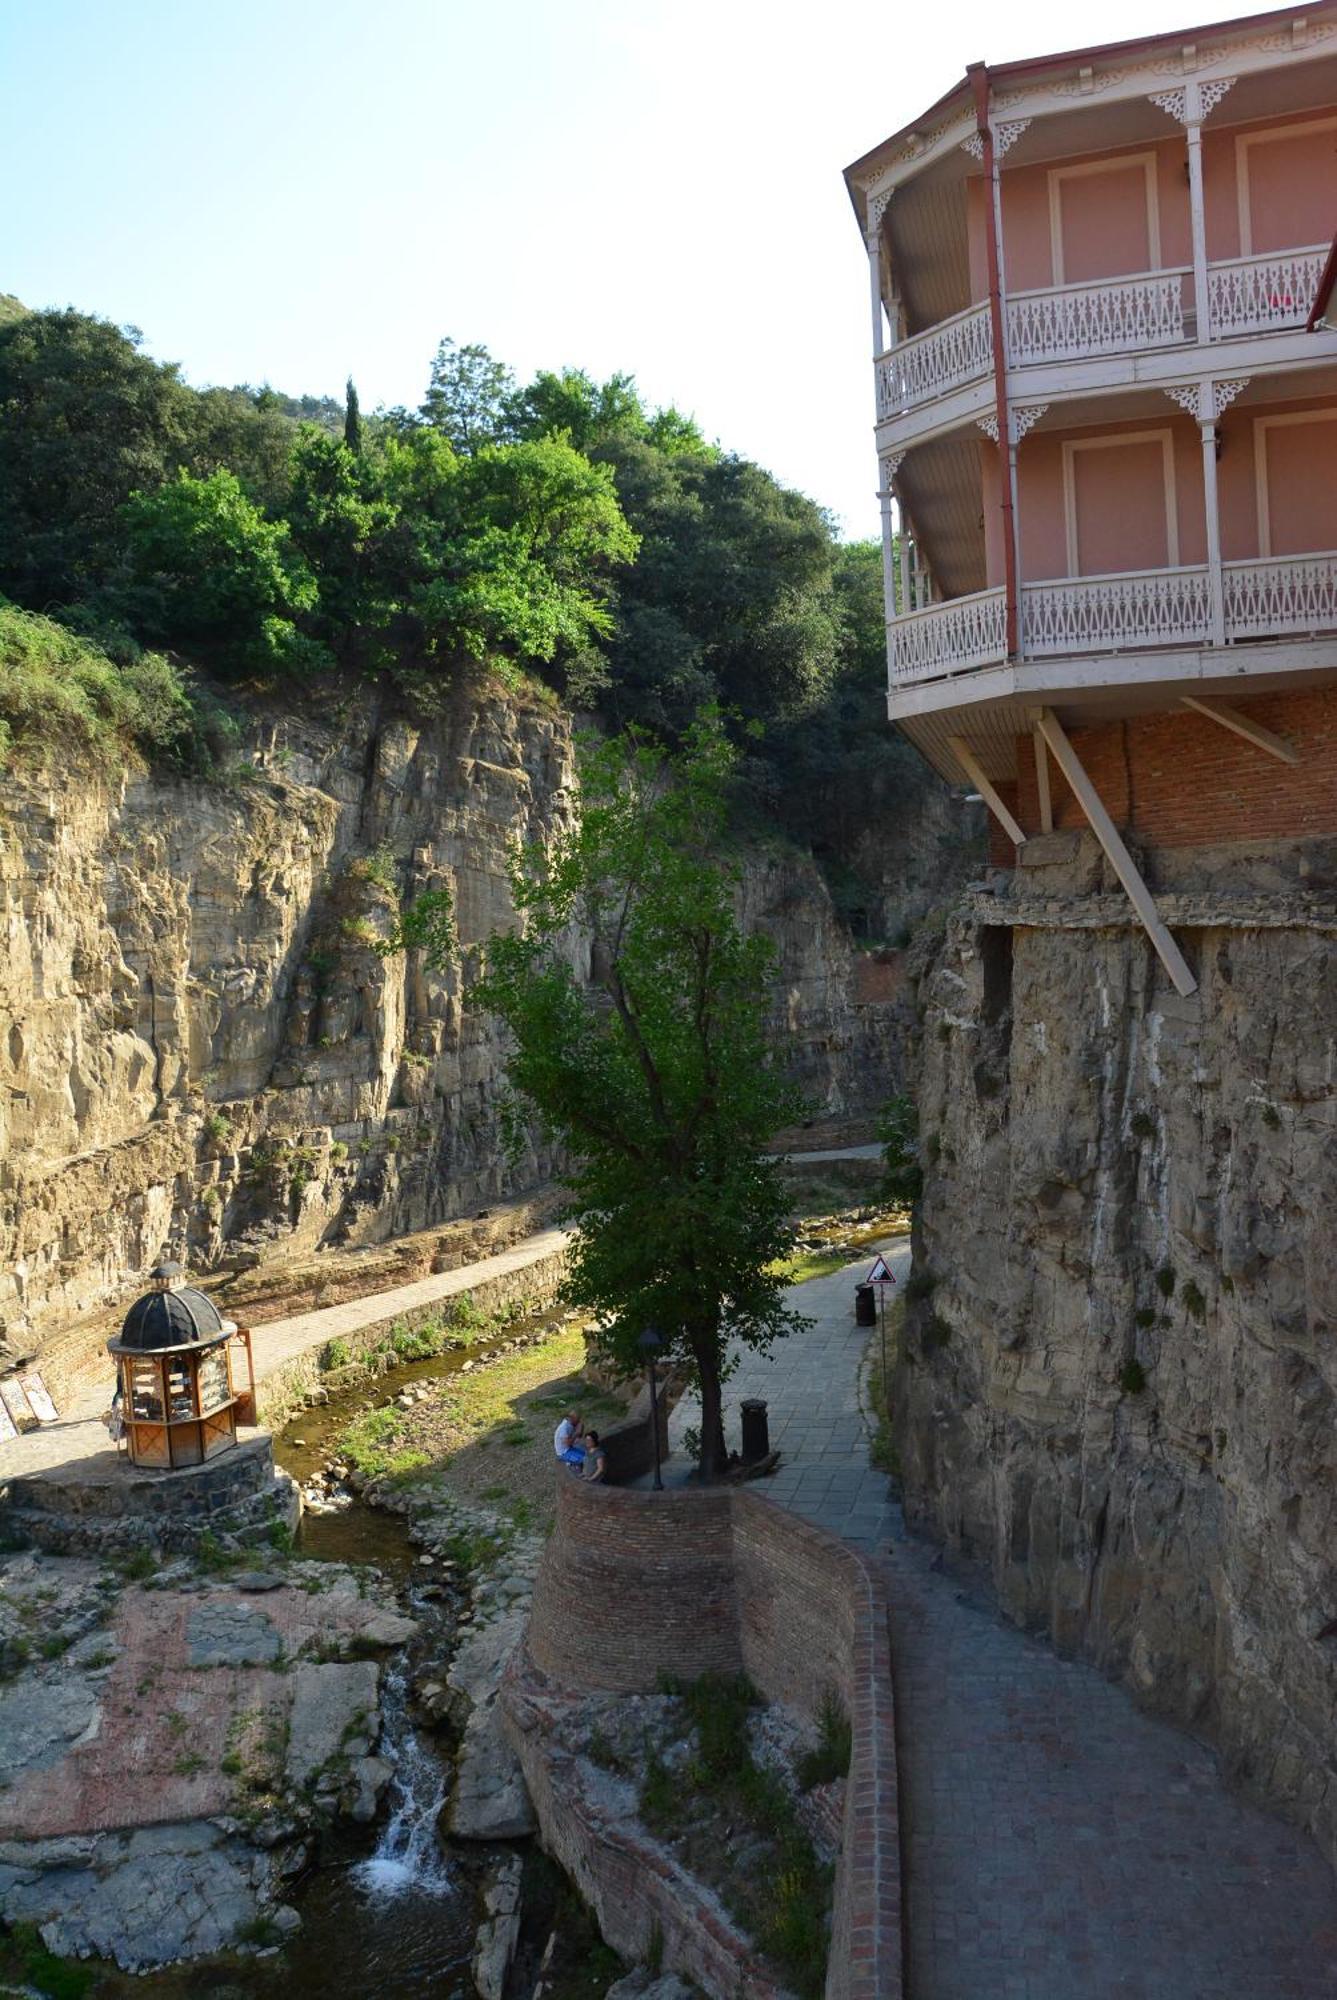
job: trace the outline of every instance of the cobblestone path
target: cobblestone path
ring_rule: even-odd
[[[982,1595],[943,1571],[931,1547],[908,1538],[883,1476],[869,1468],[858,1380],[868,1333],[853,1326],[852,1287],[863,1266],[794,1289],[793,1300],[814,1324],[778,1346],[771,1360],[747,1357],[726,1390],[726,1424],[736,1439],[738,1401],[754,1394],[769,1401],[771,1439],[786,1455],[781,1473],[758,1488],[886,1563],[897,1701],[909,1957],[907,2000],[1337,2000],[1337,1894],[1331,1873],[1307,1838],[1227,1790],[1211,1753],[1177,1731],[1142,1714],[1124,1691],[1003,1622]],[[690,1403],[674,1412],[674,1440],[696,1418]],[[887,1257],[901,1280],[910,1257],[904,1245]]]

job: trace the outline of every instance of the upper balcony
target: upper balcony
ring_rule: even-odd
[[[997,175],[997,203],[983,171],[983,141],[946,123],[923,149],[923,165],[894,164],[895,185],[869,204],[878,272],[876,410],[883,451],[970,422],[993,407],[995,323],[1001,326],[1010,396],[1043,399],[1175,372],[1287,367],[1295,361],[1337,222],[1337,56],[1319,50],[1279,68],[1272,53],[1238,63],[1240,73],[1166,91],[1119,69],[1111,83],[1054,92],[1013,92],[990,124]],[[998,321],[989,300],[995,269],[999,294]],[[1034,100],[1038,116],[1016,117]]]
[[[1190,266],[1007,294],[1004,310],[1009,369],[1021,371],[1057,363],[1194,346],[1199,338]],[[1331,244],[1325,242],[1227,259],[1208,266],[1207,344],[1305,328]],[[989,305],[979,303],[911,337],[876,359],[876,411],[879,424],[941,402],[953,391],[992,381],[995,360]]]

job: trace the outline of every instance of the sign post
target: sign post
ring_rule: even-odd
[[[885,1305],[886,1287],[896,1282],[883,1256],[879,1254],[869,1272],[865,1282],[877,1286],[882,1370],[882,1395],[885,1404],[888,1397],[887,1362],[885,1332]]]

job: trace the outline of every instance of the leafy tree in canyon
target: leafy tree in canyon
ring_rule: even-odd
[[[549,850],[517,854],[511,879],[521,930],[492,937],[472,1000],[498,1015],[514,1038],[508,1078],[576,1162],[569,1179],[578,1224],[568,1296],[604,1321],[600,1339],[615,1364],[629,1374],[644,1364],[638,1337],[651,1325],[663,1335],[665,1355],[686,1367],[702,1394],[701,1474],[717,1477],[726,1461],[720,1402],[732,1347],[764,1348],[793,1325],[777,1264],[793,1241],[778,1163],[761,1150],[799,1106],[772,1060],[763,1023],[772,946],[739,926],[726,835],[728,782],[734,756],[717,713],[708,713],[689,728],[676,755],[638,741],[588,745],[582,759],[582,820]],[[592,952],[589,983],[575,969],[584,943]]]

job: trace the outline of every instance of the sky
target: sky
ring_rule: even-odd
[[[975,60],[999,61],[1174,27],[1180,16],[1151,0],[1090,0],[1082,11],[1047,0],[909,7],[891,0],[287,0],[0,0],[0,287],[34,307],[71,305],[142,329],[148,353],[179,362],[192,383],[268,382],[288,392],[340,395],[351,372],[364,408],[420,402],[438,340],[481,341],[525,379],[541,366],[633,373],[647,401],[691,411],[706,432],[827,506],[848,537],[877,533],[866,255],[841,176],[844,166],[923,111]]]

